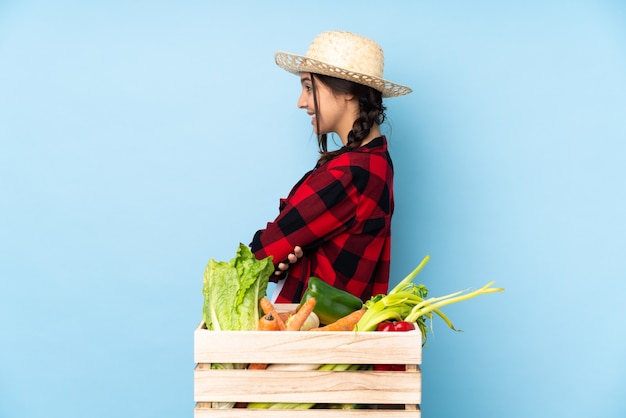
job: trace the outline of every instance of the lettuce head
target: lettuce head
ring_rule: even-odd
[[[272,256],[258,261],[247,246],[240,244],[235,257],[227,262],[210,259],[205,270],[203,292],[204,297],[203,318],[209,330],[256,330],[260,316],[259,305],[259,300],[265,296],[270,277],[274,271]]]

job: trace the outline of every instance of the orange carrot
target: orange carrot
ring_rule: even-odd
[[[247,369],[250,370],[264,370],[267,368],[268,364],[262,363],[252,363],[248,365]]]
[[[259,319],[258,330],[263,331],[275,331],[279,330],[277,318],[270,312]],[[264,363],[250,363],[247,368],[249,370],[263,370],[267,368],[268,364]]]
[[[277,323],[279,330],[285,330],[286,326],[284,322],[280,317],[280,316],[273,305],[270,300],[265,297],[262,297],[259,302],[261,308],[266,315],[271,313],[275,319]]]
[[[311,297],[298,309],[295,315],[291,316],[289,320],[286,325],[288,331],[299,331],[302,326],[315,307],[316,301],[314,297]]]
[[[311,331],[353,331],[355,326],[364,314],[366,310],[364,309],[359,309],[345,316],[330,324],[326,325],[322,327],[311,329]]]
[[[258,328],[258,330],[263,331],[275,331],[279,329],[278,327],[278,323],[276,319],[272,314],[273,313],[267,313],[269,314],[265,315],[259,319]]]

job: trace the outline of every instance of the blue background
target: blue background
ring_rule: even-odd
[[[295,107],[300,88],[297,78],[277,68],[272,59],[277,49],[303,54],[316,33],[330,29],[351,30],[378,40],[386,54],[385,78],[413,87],[412,95],[388,101],[390,122],[385,126],[396,168],[396,214],[394,220],[392,283],[403,277],[428,253],[432,260],[418,278],[437,296],[494,281],[507,290],[444,309],[462,333],[452,332],[439,320],[423,354],[423,417],[626,417],[625,259],[626,97],[626,4],[620,1],[416,1],[392,2],[114,1],[104,2],[4,0],[0,6],[0,417],[158,417],[193,416],[193,330],[200,320],[202,275],[208,259],[231,260],[237,247],[276,215],[278,201],[317,158],[308,116]]]

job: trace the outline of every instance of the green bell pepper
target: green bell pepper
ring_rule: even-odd
[[[301,305],[313,296],[316,300],[314,312],[318,317],[321,324],[327,325],[363,307],[363,302],[357,297],[346,291],[337,288],[316,277],[310,277],[307,288],[301,300]]]

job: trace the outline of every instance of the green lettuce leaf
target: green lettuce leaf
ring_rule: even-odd
[[[205,268],[203,292],[204,297],[203,316],[207,329],[216,330],[256,330],[260,314],[258,301],[265,296],[270,277],[274,270],[272,256],[258,261],[247,246],[240,244],[235,257],[228,262],[218,262],[211,258]]]

